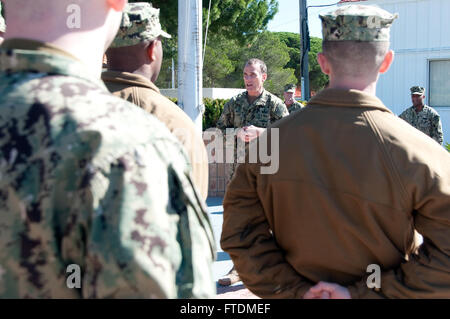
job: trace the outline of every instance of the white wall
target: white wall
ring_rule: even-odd
[[[425,87],[428,101],[429,89],[429,61],[433,59],[450,59],[450,0],[368,0],[360,4],[376,5],[392,13],[398,13],[399,17],[393,24],[391,31],[391,46],[395,53],[395,59],[391,68],[387,73],[380,76],[377,92],[377,96],[394,112],[398,115],[406,108],[412,105],[409,90],[411,86],[418,85]],[[444,133],[444,140],[450,143],[450,100],[447,107],[435,108],[441,116]]]
[[[220,99],[229,99],[234,96],[246,90],[244,89],[222,88],[203,88],[203,97],[205,98]],[[161,94],[167,97],[176,98],[178,97],[178,90],[176,89],[160,89]]]

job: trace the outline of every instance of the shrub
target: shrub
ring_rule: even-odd
[[[203,102],[205,106],[205,111],[203,115],[203,130],[207,130],[207,129],[212,127],[216,127],[216,124],[223,110],[225,103],[229,100],[221,99],[215,99],[205,98],[204,97]]]
[[[202,122],[203,126],[203,130],[205,130],[212,127],[216,127],[216,124],[223,110],[225,103],[229,100],[223,99],[216,99],[204,98],[203,103],[205,106],[205,111],[203,115],[203,119]],[[169,98],[173,103],[177,104],[177,98]]]
[[[446,148],[450,153],[450,144],[448,143],[447,142],[445,146]]]

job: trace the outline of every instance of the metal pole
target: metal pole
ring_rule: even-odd
[[[172,89],[175,89],[175,67],[174,60],[172,57],[172,70],[171,68],[172,72]]]
[[[309,52],[309,36],[308,21],[307,4],[307,0],[300,0],[300,31],[302,48],[301,49],[301,65],[302,89],[302,99],[308,101],[310,98],[309,71],[309,60],[308,56]]]
[[[178,0],[178,95],[178,104],[193,121],[200,133],[202,130],[202,116],[204,107],[202,103],[203,98],[202,95],[203,86],[202,77],[202,19],[202,2],[199,0]]]

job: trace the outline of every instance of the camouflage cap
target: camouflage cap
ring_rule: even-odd
[[[150,3],[142,2],[136,3],[129,3],[124,10],[121,25],[117,34],[111,46],[112,48],[130,46],[138,44],[143,41],[148,40],[153,40],[160,36],[171,38],[169,34],[162,30],[159,18],[160,9],[153,8]]]
[[[296,93],[295,92],[296,86],[293,84],[289,84],[284,87],[284,92]]]
[[[390,37],[390,27],[394,20],[398,18],[398,14],[392,14],[378,7],[362,5],[349,5],[320,16],[322,23],[322,32],[324,41],[353,41],[376,42],[389,41]]]
[[[418,86],[414,86],[410,88],[411,94],[412,95],[423,95],[425,91],[426,90],[422,87]]]
[[[5,32],[6,30],[6,24],[4,19],[1,13],[2,9],[2,4],[0,1],[0,32]]]

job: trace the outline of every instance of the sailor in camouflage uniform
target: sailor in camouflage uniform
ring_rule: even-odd
[[[230,99],[225,105],[222,113],[217,123],[217,127],[226,135],[227,128],[239,129],[236,137],[247,143],[256,138],[270,125],[289,114],[285,105],[279,98],[264,89],[263,85],[267,77],[267,67],[264,62],[258,59],[250,59],[246,64],[244,68],[244,80],[246,91]],[[232,145],[227,145],[227,147],[235,147],[235,159],[234,163],[228,163],[228,181],[230,181],[237,164],[237,159],[244,154],[237,154],[236,149],[237,142]]]
[[[284,86],[284,102],[290,114],[295,111],[300,109],[304,106],[303,105],[294,99],[295,90],[296,86],[292,84],[291,84]]]
[[[246,91],[232,98],[225,104],[224,109],[217,123],[217,127],[223,132],[224,136],[230,128],[238,129],[236,139],[226,138],[226,149],[233,148],[234,162],[226,164],[226,182],[230,182],[238,164],[245,158],[244,149],[238,147],[237,138],[246,144],[259,136],[269,126],[278,120],[289,115],[288,111],[282,100],[264,89],[263,85],[267,77],[267,67],[264,62],[258,59],[250,59],[245,65],[243,74]],[[227,275],[219,279],[219,284],[226,286],[233,284],[239,281],[239,276],[234,268]]]
[[[425,94],[424,96],[425,88],[418,86],[414,86],[410,89],[413,106],[405,110],[399,117],[404,120],[417,129],[421,131],[432,138],[437,142],[442,145],[443,143],[443,135],[442,126],[441,122],[440,117],[436,110],[429,106],[424,104]]]
[[[123,1],[81,1],[81,12],[89,12],[80,30],[72,31],[63,24],[47,33],[63,37],[73,32],[70,42],[56,44],[44,33],[38,39],[31,36],[36,25],[43,30],[61,20],[56,15],[66,15],[66,9],[71,0],[13,0],[5,3],[9,18],[5,42],[0,48],[0,298],[208,298],[216,294],[211,269],[215,253],[212,229],[200,197],[193,188],[187,157],[181,145],[162,123],[143,110],[109,93],[100,79],[102,50],[111,43],[122,15]],[[67,268],[74,264],[81,268],[81,287],[69,288]],[[51,21],[42,19],[34,11],[52,9]],[[84,45],[86,55],[78,57],[75,48]],[[98,31],[89,29],[94,20]],[[99,65],[95,71],[87,66]],[[104,25],[98,25],[97,21],[106,21]]]

